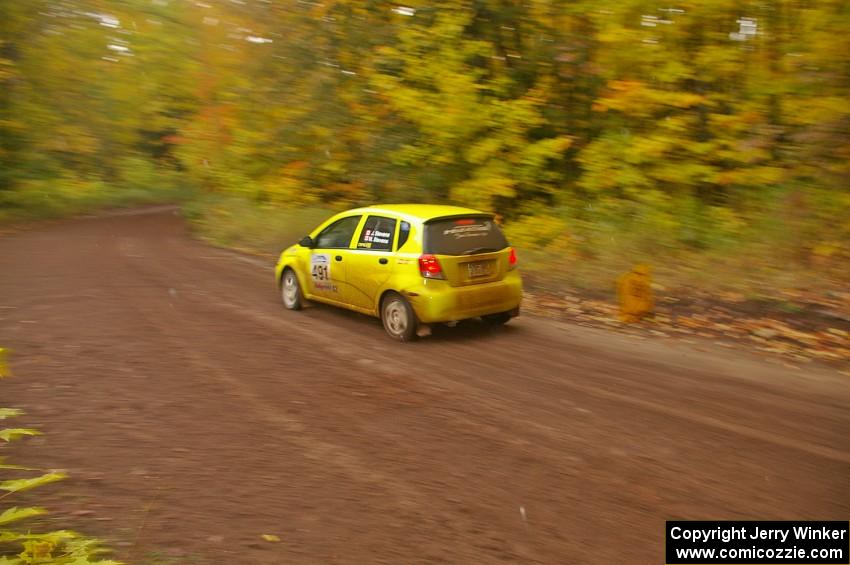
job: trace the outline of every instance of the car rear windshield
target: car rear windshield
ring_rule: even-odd
[[[425,253],[441,255],[470,255],[502,250],[509,245],[506,238],[491,217],[481,216],[442,218],[428,222],[425,226],[424,249]]]

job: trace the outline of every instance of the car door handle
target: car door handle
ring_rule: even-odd
[[[336,257],[335,255],[335,260],[338,261],[342,261],[342,256],[338,255]]]
[[[379,261],[380,264],[386,264],[388,263],[388,259],[386,258],[380,258]]]

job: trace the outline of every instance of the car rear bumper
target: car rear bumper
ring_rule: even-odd
[[[522,294],[522,282],[518,272],[512,270],[500,281],[466,286],[452,287],[446,281],[425,279],[421,286],[403,292],[410,302],[420,322],[425,323],[451,322],[495,313],[512,312],[517,316]]]

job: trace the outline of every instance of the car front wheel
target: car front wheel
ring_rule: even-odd
[[[297,277],[295,273],[292,269],[287,268],[284,272],[281,287],[281,295],[283,304],[287,309],[294,310],[300,310],[303,306],[303,297]]]
[[[381,317],[385,330],[389,336],[396,340],[404,342],[410,341],[415,338],[418,324],[414,311],[407,300],[397,293],[391,293],[383,300],[381,308]]]

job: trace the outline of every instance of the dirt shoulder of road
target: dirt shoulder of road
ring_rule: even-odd
[[[843,305],[832,301],[809,302],[799,301],[793,310],[783,310],[781,304],[743,300],[724,300],[718,297],[694,294],[684,298],[660,295],[653,314],[638,323],[625,323],[618,320],[616,304],[612,301],[568,291],[556,292],[536,288],[532,285],[526,295],[524,305],[526,310],[544,317],[607,330],[643,339],[680,341],[691,344],[712,344],[725,348],[748,351],[766,358],[775,358],[792,367],[802,367],[814,362],[839,370],[850,376],[850,319],[841,312]],[[839,298],[850,303],[850,293],[843,293]]]

